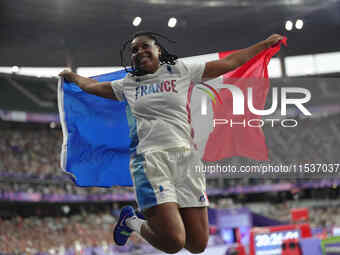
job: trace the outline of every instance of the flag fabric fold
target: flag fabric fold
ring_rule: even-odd
[[[132,186],[132,181],[129,169],[129,163],[130,157],[129,153],[130,137],[126,110],[127,102],[119,102],[89,94],[83,91],[76,85],[60,79],[58,87],[58,99],[59,113],[63,134],[63,142],[61,154],[61,168],[67,173],[72,175],[75,182],[78,186],[95,186],[100,187],[123,186]],[[264,137],[261,128],[227,128],[225,124],[215,127],[210,134],[204,150],[203,160],[214,161],[234,156],[242,156],[260,160],[267,159],[267,150]],[[222,77],[221,81],[225,84],[236,84],[245,93],[247,86],[254,86],[254,97],[258,99],[255,103],[257,109],[263,109],[269,86],[267,66],[271,57],[280,50],[280,43],[276,46],[262,52],[242,66]],[[213,104],[214,118],[234,119],[236,122],[238,117],[233,116],[230,110],[232,106],[231,94],[225,89],[220,89],[219,95],[224,104]],[[111,81],[123,78],[127,73],[124,70],[97,76],[92,78],[99,81]],[[199,56],[200,60],[206,62],[212,60],[212,54],[207,58]],[[227,56],[230,52],[216,54],[216,59]],[[259,117],[250,114],[246,107],[245,114],[246,118]],[[263,81],[253,83],[247,82],[251,78]],[[191,61],[197,61],[197,57],[193,57]],[[182,60],[190,62],[190,58]]]

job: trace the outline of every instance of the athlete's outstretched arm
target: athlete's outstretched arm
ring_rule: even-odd
[[[111,86],[111,82],[97,82],[96,80],[89,78],[84,77],[77,74],[68,70],[64,70],[58,75],[62,77],[67,81],[76,83],[79,87],[88,93],[97,95],[98,96],[111,99],[118,100],[114,94],[114,93]]]
[[[242,49],[235,52],[222,59],[214,61],[207,62],[202,78],[205,79],[211,79],[216,78],[221,75],[233,70],[242,65],[248,61],[259,53],[263,50],[268,48],[274,45],[284,38],[278,34],[273,34],[265,40],[257,43],[247,48]]]

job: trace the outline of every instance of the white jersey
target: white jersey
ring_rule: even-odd
[[[112,88],[115,95],[120,101],[127,101],[128,105],[127,112],[130,131],[130,136],[132,140],[131,149],[139,153],[163,150],[176,147],[193,147],[193,141],[189,109],[190,98],[188,97],[190,85],[201,82],[205,66],[204,63],[187,65],[181,61],[177,61],[176,65],[162,65],[155,73],[142,76],[132,76],[130,73],[121,80],[112,82]]]

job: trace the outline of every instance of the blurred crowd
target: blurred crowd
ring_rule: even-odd
[[[340,115],[334,115],[320,118],[310,119],[312,118],[302,119],[297,119],[298,125],[295,127],[287,128],[279,125],[272,127],[266,124],[263,129],[266,138],[266,142],[268,149],[268,155],[269,161],[258,161],[245,158],[235,157],[226,160],[224,164],[229,164],[238,166],[243,165],[250,166],[262,164],[278,165],[288,166],[292,164],[298,165],[311,164],[317,164],[338,163],[338,159],[340,150]],[[300,183],[305,180],[321,179],[323,175],[310,174],[306,173],[303,177],[295,178],[280,178],[278,175],[277,178],[256,178],[226,179],[223,183],[223,188],[239,186],[285,183]],[[216,182],[210,181],[212,185],[217,185],[217,179]],[[340,178],[340,167],[337,174]]]
[[[116,197],[120,197],[124,200],[131,200],[131,196],[133,196],[133,189],[129,187],[114,187],[110,188],[90,187],[79,187],[71,183],[52,184],[47,182],[48,183],[37,183],[13,182],[2,182],[0,186],[0,194],[16,193],[37,194],[41,195],[42,200],[50,200],[48,199],[50,196],[57,197],[63,197],[67,200],[67,195],[78,196],[79,198],[83,198],[83,201],[92,196],[93,198],[88,200],[95,200],[94,197],[103,195],[107,194],[111,195],[112,194],[116,195]]]
[[[72,195],[106,194],[118,193],[120,194],[131,193],[133,190],[126,188],[81,188],[74,185],[70,176],[64,173],[60,168],[60,152],[62,140],[62,134],[60,129],[52,129],[45,126],[37,126],[34,128],[12,128],[1,128],[0,147],[0,193],[11,192],[17,192],[38,193],[44,195],[54,194],[61,195],[74,194]]]
[[[329,228],[337,226],[337,227],[340,226],[340,206],[334,206],[330,207],[318,207],[310,208],[309,213],[309,222],[312,228],[313,227],[320,227],[329,229]],[[290,217],[289,213],[291,208],[287,207],[287,205],[283,204],[277,206],[271,210],[271,214],[266,216],[274,217],[276,219],[283,221],[289,221]]]
[[[309,222],[312,228],[319,227],[326,228],[328,229],[336,226],[340,226],[340,205],[336,206],[326,207],[317,207],[309,208]],[[283,203],[273,206],[273,205],[268,207],[268,211],[263,215],[282,221],[290,222],[290,213],[291,207],[287,203]]]
[[[209,206],[216,208],[223,208],[232,209],[246,207],[254,212],[272,219],[287,223],[291,222],[291,210],[301,208],[308,208],[309,214],[309,220],[308,222],[312,228],[322,227],[329,230],[333,227],[340,227],[340,203],[338,200],[318,199],[307,199],[287,200],[283,202],[278,203],[274,203],[273,201],[264,202],[242,203],[238,203],[234,201],[230,198],[223,198],[212,204]]]
[[[51,216],[45,217],[39,216],[21,217],[23,216],[0,217],[0,254],[16,255],[23,254],[32,255],[39,254],[62,255],[67,254],[67,250],[74,249],[76,255],[84,254],[84,249],[91,247],[101,247],[104,251],[112,245],[111,249],[119,249],[119,247],[113,246],[112,232],[116,219],[109,210],[105,210],[95,213],[83,210],[79,214],[64,216]],[[309,207],[309,222],[312,228],[322,228],[330,233],[332,228],[340,225],[340,204],[335,206],[325,207],[316,206]],[[264,215],[274,219],[290,222],[290,211],[292,204],[287,203],[277,204],[266,204],[264,207],[259,204],[257,206],[265,209]],[[124,250],[135,251],[141,249],[144,251],[149,246],[138,234],[133,234]],[[228,203],[228,199],[221,199],[216,206],[218,208],[231,208],[236,206]],[[247,206],[254,211],[253,205]],[[107,251],[102,254],[113,254]]]
[[[27,129],[23,128],[2,128],[1,132],[0,149],[0,168],[2,172],[6,171],[16,175],[23,173],[33,177],[37,176],[48,179],[57,176],[63,175],[62,171],[59,168],[59,162],[62,137],[62,133],[57,129],[51,129],[44,127],[35,129],[31,128]]]
[[[59,167],[60,154],[62,139],[62,134],[59,128],[54,129],[44,126],[40,126],[36,125],[34,128],[14,127],[1,128],[0,147],[0,180],[6,181],[7,185],[1,185],[0,191],[22,191],[37,192],[45,194],[83,194],[112,193],[113,189],[80,189],[75,187],[70,180],[70,176],[66,175]],[[273,164],[284,164],[293,162],[298,163],[331,163],[336,162],[340,148],[340,120],[339,115],[313,119],[298,119],[298,127],[290,128],[285,128],[278,125],[273,128],[269,126],[264,126],[264,131],[268,148],[270,161]],[[273,179],[257,178],[249,179],[245,178],[239,179],[225,179],[223,182],[217,181],[222,178],[217,176],[216,181],[210,179],[207,183],[215,188],[223,188],[240,186],[270,184],[284,182],[291,182],[295,183],[299,180],[294,179],[284,180],[279,178]],[[234,158],[226,160],[225,164],[256,164],[256,162],[248,159],[234,157]]]
[[[96,253],[92,251],[90,254],[117,254],[113,251],[120,248],[114,244],[112,233],[115,224],[120,211],[120,204],[116,203],[110,204],[106,202],[101,204],[85,204],[81,205],[53,204],[26,206],[14,205],[5,207],[0,210],[0,254],[13,255],[28,255],[45,254],[56,255],[73,254],[78,255],[85,254],[87,248],[93,248],[97,247],[101,249],[102,253]],[[146,242],[137,234],[133,233],[127,246],[122,248],[125,250],[137,250],[142,246],[146,246]]]
[[[22,217],[18,216],[10,219],[4,219],[0,218],[0,254],[35,254],[39,253],[58,254],[64,254],[67,250],[72,248],[79,252],[88,247],[106,247],[113,245],[112,232],[116,220],[109,212],[98,214],[89,214],[85,213],[68,217]],[[138,236],[134,233],[130,241],[130,245],[136,246],[145,242]]]
[[[315,162],[319,163],[328,162],[336,162],[340,146],[340,120],[339,115],[330,116],[321,118],[309,119],[299,119],[297,127],[291,128],[280,127],[280,126],[274,128],[266,127],[264,131],[266,138],[266,142],[268,146],[269,156],[270,159],[276,162],[298,162],[302,163]]]
[[[32,217],[23,218],[19,216],[9,219],[0,219],[1,228],[0,229],[0,250],[4,253],[16,253],[14,254],[27,253],[48,252],[54,249],[59,249],[63,247],[66,249],[72,246],[77,242],[91,246],[95,246],[102,242],[112,242],[112,230],[114,219],[108,214],[103,214],[101,215],[78,215],[70,217],[48,217],[44,218]]]

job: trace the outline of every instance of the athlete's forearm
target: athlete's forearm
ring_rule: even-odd
[[[117,99],[113,92],[111,87],[110,82],[99,82],[93,79],[84,77],[79,75],[76,75],[74,81],[80,88],[88,93],[103,97],[112,99],[117,100]]]
[[[68,70],[64,70],[58,75],[62,77],[66,80],[66,81],[75,83],[76,84],[82,89],[86,91],[87,91],[91,84],[96,83],[97,81],[93,79],[81,76],[78,74]]]
[[[74,82],[76,84],[83,90],[88,93],[103,97],[112,99],[117,100],[117,97],[115,96],[111,87],[111,83],[109,82],[99,82],[93,79],[81,76],[73,72],[67,71],[69,70],[65,70],[58,75],[62,77],[66,80],[70,82]]]
[[[85,91],[89,92],[91,91],[88,91],[94,83],[97,83],[97,81],[93,79],[85,77],[79,75],[74,73],[72,81],[78,85],[79,87]]]
[[[266,41],[261,41],[247,48],[242,49],[232,53],[223,59],[224,60],[229,62],[230,64],[230,68],[234,69],[246,63],[247,62],[259,53],[265,49],[268,48]]]
[[[207,62],[205,68],[202,78],[203,80],[208,79],[213,79],[219,77],[219,76],[235,69],[249,61],[252,58],[262,51],[276,44],[281,40],[284,39],[281,35],[273,34],[265,40],[261,41],[247,48],[242,49],[234,52],[230,54],[224,58],[218,60]]]

